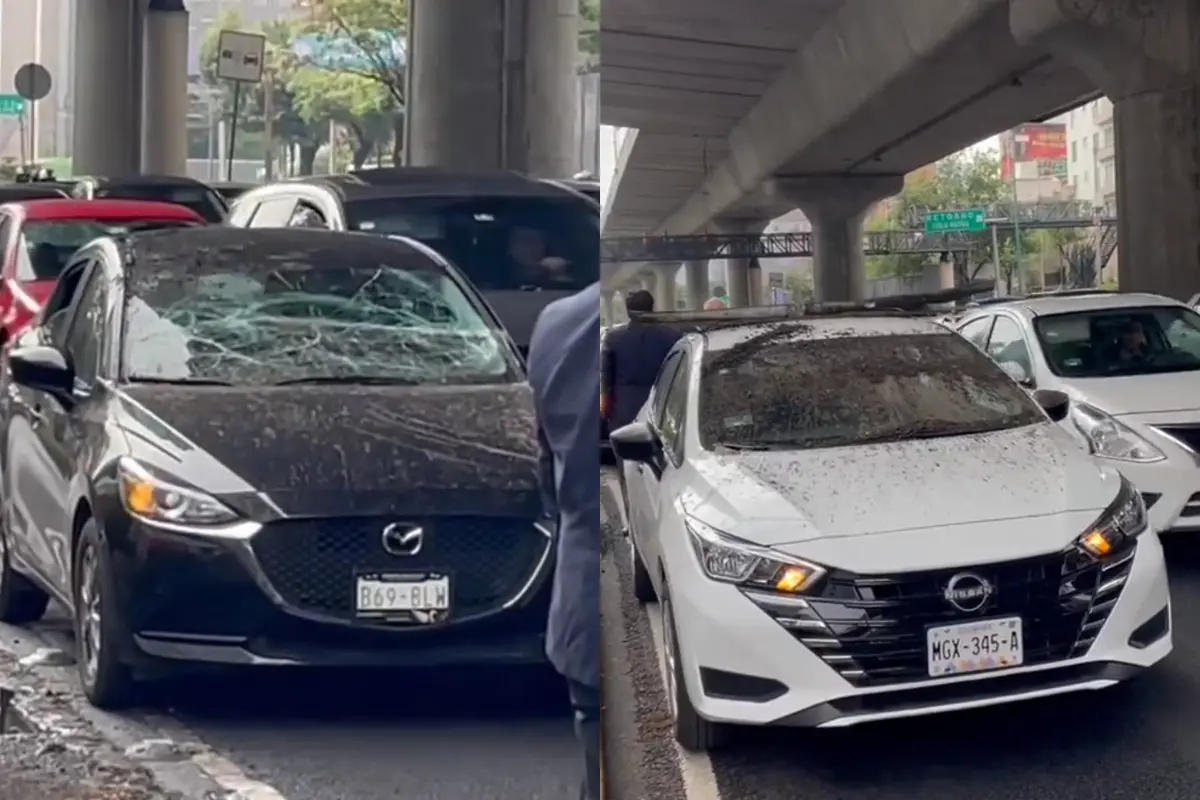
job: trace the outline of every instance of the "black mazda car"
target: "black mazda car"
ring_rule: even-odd
[[[514,344],[469,283],[436,252],[409,240],[311,230],[243,230],[212,226],[97,240],[74,255],[36,326],[13,342],[0,393],[2,504],[0,535],[0,620],[23,624],[38,619],[54,597],[74,612],[81,684],[92,704],[113,708],[132,701],[138,683],[182,664],[352,666],[541,665],[556,531],[541,514],[535,425],[530,394]]]

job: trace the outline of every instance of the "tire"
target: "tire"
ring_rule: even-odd
[[[631,532],[628,538],[628,544],[631,556],[632,584],[632,591],[635,599],[640,603],[652,603],[658,599],[650,574],[638,550]]]
[[[40,620],[46,612],[50,599],[49,595],[12,567],[8,544],[10,535],[0,524],[0,622],[17,625],[22,625]]]
[[[699,715],[691,701],[683,674],[672,607],[666,591],[661,605],[664,636],[670,635],[664,644],[673,656],[667,665],[674,677],[667,689],[673,696],[670,701],[674,739],[687,752],[700,753],[718,749],[728,743],[730,731],[729,726],[707,720]]]
[[[136,685],[131,669],[120,657],[127,637],[126,628],[115,600],[116,592],[107,545],[94,520],[88,520],[83,527],[76,547],[72,583],[75,635],[78,649],[77,666],[84,694],[93,706],[106,710],[119,710],[127,708],[134,702]],[[98,635],[93,643],[85,626],[85,620],[89,620],[90,612],[99,614],[99,622],[95,629]],[[94,648],[94,665],[90,665]]]

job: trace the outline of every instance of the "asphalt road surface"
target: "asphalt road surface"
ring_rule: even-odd
[[[353,670],[308,674],[273,670],[183,681],[154,691],[147,708],[118,717],[137,732],[123,734],[126,739],[168,738],[186,750],[212,752],[226,787],[244,786],[242,797],[264,800],[559,800],[577,796],[583,761],[575,741],[563,680],[548,671],[403,673]],[[71,650],[62,617],[53,617],[33,630],[45,644]]]
[[[1130,683],[1102,691],[984,710],[833,731],[744,730],[729,749],[712,755],[684,757],[672,743],[663,745],[662,685],[653,668],[661,639],[654,618],[637,609],[628,589],[628,555],[623,541],[610,542],[613,558],[605,575],[607,595],[631,631],[623,643],[632,657],[626,668],[626,681],[639,683],[639,736],[645,752],[630,768],[637,776],[619,787],[611,800],[639,800],[646,796],[695,800],[929,800],[1195,800],[1200,791],[1200,535],[1193,540],[1167,538],[1175,629],[1175,652],[1155,670]],[[609,533],[614,536],[616,504],[610,500],[605,505]],[[639,794],[649,780],[657,782],[663,794]],[[607,492],[616,490],[609,476],[601,480]]]

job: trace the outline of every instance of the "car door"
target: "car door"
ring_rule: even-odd
[[[639,544],[645,536],[652,534],[657,517],[657,499],[661,467],[637,463],[625,465],[627,486],[630,493],[629,503],[630,525]],[[636,420],[645,423],[655,434],[659,433],[670,385],[681,368],[685,351],[678,349],[671,352],[665,360],[645,405]]]
[[[968,320],[957,328],[957,332],[981,350],[986,352],[986,346],[992,327],[994,317],[985,314]]]
[[[271,197],[262,201],[253,215],[247,222],[245,227],[252,228],[282,228],[287,227],[297,205],[297,197],[290,195],[280,195]]]
[[[664,455],[660,473],[655,477],[648,468],[646,485],[648,493],[647,516],[639,546],[647,564],[655,564],[662,556],[662,545],[659,533],[662,529],[666,515],[677,513],[674,509],[674,501],[686,487],[682,486],[683,475],[681,470],[685,456],[686,409],[691,378],[690,360],[686,351],[667,388],[658,427]]]
[[[56,474],[57,447],[50,432],[52,413],[58,402],[44,392],[17,385],[8,381],[6,400],[11,410],[5,443],[5,484],[2,495],[9,527],[14,539],[10,544],[16,557],[48,581],[54,580],[56,558],[50,529],[62,527],[58,519],[64,501],[60,481]],[[55,347],[64,350],[75,304],[93,261],[89,256],[73,259],[64,270],[36,325],[16,340],[15,347],[34,345]]]
[[[69,586],[71,558],[71,511],[68,507],[71,485],[85,440],[89,401],[97,392],[101,357],[105,342],[105,320],[108,292],[108,279],[101,265],[97,263],[88,268],[73,303],[62,349],[75,374],[73,402],[68,406],[52,399],[44,408],[45,421],[39,429],[38,445],[44,454],[51,491],[51,501],[46,504],[46,518],[41,527],[45,537],[50,572],[48,576],[56,586]]]
[[[987,341],[985,352],[1020,383],[1027,388],[1035,387],[1033,362],[1028,343],[1023,330],[1017,321],[1006,315],[1001,314],[996,317]]]

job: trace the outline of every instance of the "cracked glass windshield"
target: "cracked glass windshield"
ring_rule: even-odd
[[[700,383],[699,428],[704,446],[817,448],[957,435],[1018,427],[1046,421],[1038,407],[1005,373],[964,339],[946,334],[803,338],[784,329],[753,338],[728,349],[706,354]]]
[[[346,212],[350,229],[368,233],[409,237],[433,247],[461,269],[481,291],[579,291],[596,281],[599,273],[598,218],[595,209],[582,201],[542,198],[455,198],[393,198],[358,200],[348,203]]]
[[[177,243],[153,236],[135,241],[127,281],[122,370],[129,380],[169,381],[248,385],[311,382],[426,384],[509,383],[519,378],[505,335],[496,324],[437,263],[402,243],[365,237],[357,243],[340,236],[337,249],[301,239],[292,247],[257,245],[196,248],[190,239]]]

